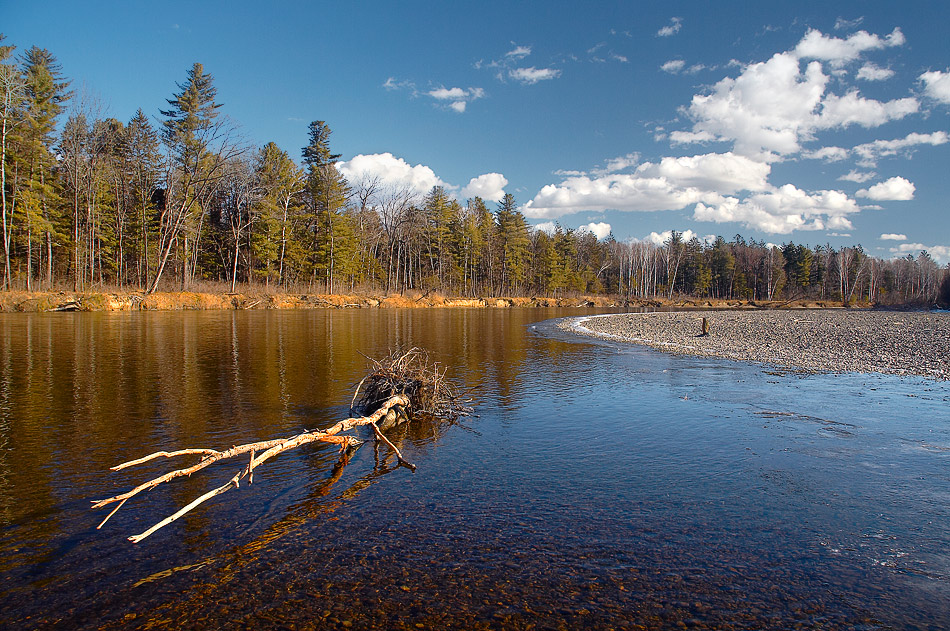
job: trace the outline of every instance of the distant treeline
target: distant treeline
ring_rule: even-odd
[[[336,292],[429,290],[472,296],[581,293],[607,293],[644,298],[680,294],[725,299],[809,298],[934,304],[942,289],[950,300],[950,276],[925,253],[887,261],[868,257],[860,247],[810,247],[789,243],[778,247],[741,238],[704,243],[675,233],[663,244],[598,240],[591,232],[557,228],[550,233],[530,227],[511,194],[492,207],[478,197],[460,203],[439,186],[423,196],[370,179],[348,182],[334,166],[340,157],[330,151],[330,127],[322,121],[313,121],[299,164],[272,142],[260,148],[247,147],[220,108],[212,76],[196,63],[168,101],[155,127],[141,109],[127,124],[105,116],[73,94],[53,54],[35,46],[16,58],[11,47],[1,47],[3,287],[33,290],[67,286],[77,291],[109,286],[155,289],[186,288],[202,280],[270,286],[279,289]]]

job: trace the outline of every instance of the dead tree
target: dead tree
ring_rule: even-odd
[[[130,536],[128,540],[137,543],[186,514],[204,502],[233,488],[239,488],[242,478],[252,484],[254,469],[273,457],[306,444],[317,442],[336,444],[344,455],[364,442],[347,432],[359,427],[370,426],[377,441],[385,443],[396,455],[399,465],[415,471],[415,465],[405,460],[397,447],[384,435],[383,431],[421,415],[453,421],[472,412],[455,386],[445,379],[445,371],[429,361],[426,353],[415,348],[405,353],[393,353],[386,359],[372,362],[374,368],[358,385],[351,404],[351,412],[356,411],[362,416],[353,416],[325,429],[308,431],[286,438],[242,444],[223,451],[204,448],[190,448],[173,451],[161,451],[112,467],[114,472],[157,459],[196,455],[201,457],[197,464],[171,471],[141,484],[124,493],[106,499],[93,501],[93,510],[119,503],[97,527],[101,528],[128,500],[143,492],[180,477],[189,476],[219,461],[245,456],[248,464],[238,471],[224,484],[205,493],[139,535]]]

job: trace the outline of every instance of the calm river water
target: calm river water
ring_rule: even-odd
[[[542,321],[589,312],[578,310],[433,309],[91,314],[0,314],[0,628],[161,629],[202,628],[466,628],[950,629],[950,384],[880,375],[801,375],[723,360],[670,356],[649,349],[573,337]],[[396,467],[386,450],[367,443],[342,467],[332,446],[306,446],[256,469],[254,483],[216,498],[136,546],[125,540],[225,480],[244,462],[222,464],[129,501],[101,531],[95,528],[106,513],[89,511],[91,501],[113,495],[172,467],[169,460],[115,473],[108,467],[154,451],[193,447],[220,448],[326,426],[346,416],[353,387],[366,371],[367,359],[408,345],[427,348],[473,395],[479,416],[458,425],[415,424],[393,436],[417,471]]]

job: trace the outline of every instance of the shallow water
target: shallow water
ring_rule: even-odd
[[[728,361],[667,355],[637,346],[575,338],[542,321],[585,311],[539,309],[0,315],[0,628],[337,628],[661,628],[945,629],[950,621],[950,384],[879,375],[802,375]],[[479,416],[454,427],[420,423],[395,436],[417,472],[395,467],[385,449],[366,444],[342,467],[332,447],[303,447],[255,470],[255,484],[220,496],[136,546],[125,540],[229,477],[240,464],[225,464],[130,500],[102,530],[94,529],[105,513],[88,511],[89,504],[166,470],[167,462],[112,474],[107,467],[158,449],[205,446],[218,448],[329,425],[346,414],[352,389],[370,357],[410,345],[426,346],[475,397]]]

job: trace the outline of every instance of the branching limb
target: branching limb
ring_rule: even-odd
[[[117,504],[97,528],[102,527],[128,500],[143,492],[180,477],[192,475],[217,462],[243,455],[246,465],[235,473],[226,483],[201,495],[140,534],[129,537],[130,541],[137,543],[188,513],[205,502],[234,488],[239,488],[243,477],[252,483],[254,470],[271,458],[306,444],[316,442],[337,444],[344,456],[336,466],[336,477],[340,475],[350,449],[361,444],[361,440],[347,432],[366,425],[372,426],[376,440],[377,470],[379,444],[384,443],[396,454],[398,465],[415,470],[415,465],[407,461],[397,447],[382,433],[386,429],[419,416],[441,419],[453,423],[472,412],[461,392],[446,377],[446,370],[437,363],[430,362],[426,352],[416,348],[403,352],[392,352],[388,358],[380,361],[372,360],[372,371],[357,384],[351,403],[350,417],[322,430],[307,431],[288,438],[236,445],[224,451],[197,448],[158,452],[112,467],[111,471],[118,471],[158,459],[185,456],[200,456],[198,463],[165,473],[118,495],[93,502],[93,509]]]
[[[199,455],[212,456],[218,454],[218,451],[210,449],[185,449],[172,452],[162,451],[154,453],[139,459],[120,464],[110,468],[113,471],[117,471],[153,460],[160,457],[169,458],[185,455]]]
[[[147,462],[159,457],[172,457],[180,455],[201,454],[205,456],[200,462],[192,466],[167,473],[142,484],[125,493],[93,502],[93,508],[100,508],[116,502],[120,503],[97,528],[102,527],[126,501],[139,493],[176,478],[191,474],[204,468],[215,462],[247,453],[251,453],[248,465],[238,472],[225,484],[204,494],[139,535],[131,536],[130,540],[137,543],[164,526],[171,523],[206,501],[233,488],[239,488],[241,478],[248,477],[250,483],[254,469],[271,458],[284,452],[312,442],[323,442],[339,444],[342,451],[359,444],[360,440],[352,436],[339,434],[361,426],[370,425],[374,428],[376,435],[394,450],[400,462],[415,470],[414,466],[403,459],[399,451],[379,430],[376,424],[391,408],[408,406],[410,402],[406,395],[396,395],[389,399],[371,415],[343,420],[326,429],[302,433],[287,439],[264,441],[235,446],[225,451],[205,449],[194,449],[171,452],[158,452],[118,466],[116,470]]]

